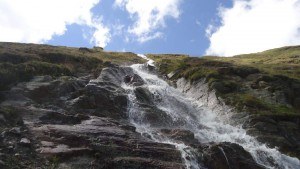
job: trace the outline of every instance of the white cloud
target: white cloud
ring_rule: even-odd
[[[290,45],[300,45],[300,0],[233,0],[234,4],[232,8],[219,8],[219,15],[221,19],[221,26],[216,28],[212,25],[208,26],[207,30],[207,34],[209,37],[210,43],[210,47],[207,49],[206,54],[211,55],[219,55],[230,56],[245,53],[259,52],[267,49]]]
[[[90,42],[95,44],[97,46],[104,47],[110,42],[111,38],[110,29],[107,27],[103,26],[102,22],[102,18],[96,20],[94,20],[91,26],[95,28],[95,32],[94,32],[92,37],[90,41]]]
[[[156,32],[151,34],[150,34],[146,36],[142,36],[138,38],[138,41],[142,43],[155,39],[164,37],[163,36],[163,33],[161,32]]]
[[[84,25],[94,29],[95,31],[93,38],[97,44],[105,46],[110,39],[109,34],[109,29],[100,22],[94,19],[91,9],[98,4],[100,0],[25,0],[0,0],[0,41],[21,42],[43,43],[51,39],[55,35],[62,35],[65,33],[67,25],[75,24]]]
[[[125,9],[131,15],[131,19],[135,21],[133,25],[129,28],[128,32],[136,36],[138,41],[142,43],[150,40],[162,37],[162,33],[157,30],[166,26],[165,22],[166,18],[171,18],[178,19],[180,15],[179,7],[181,0],[115,0],[115,6]]]

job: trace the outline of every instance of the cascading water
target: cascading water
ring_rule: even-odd
[[[145,81],[144,87],[148,89],[154,97],[154,103],[156,107],[164,112],[171,117],[174,124],[173,126],[163,126],[166,127],[188,130],[194,133],[195,137],[200,143],[219,142],[229,142],[238,144],[251,154],[257,163],[267,168],[273,168],[292,169],[300,168],[300,162],[297,158],[293,158],[286,155],[282,154],[276,149],[269,148],[264,144],[259,143],[256,139],[246,134],[246,131],[239,126],[230,125],[227,121],[228,119],[226,115],[220,115],[202,102],[172,87],[166,82],[154,74],[150,73],[143,64],[136,64],[131,66],[134,71]],[[193,148],[188,146],[183,143],[179,143],[161,134],[158,127],[154,127],[148,122],[144,120],[143,115],[145,110],[138,104],[134,91],[136,87],[129,85],[123,84],[122,87],[127,90],[130,102],[130,106],[128,110],[130,120],[135,126],[138,132],[149,137],[155,141],[175,145],[180,152],[187,168],[195,169],[204,167],[200,165],[202,163],[197,161],[197,157]],[[153,61],[148,59],[149,60],[148,64],[153,66]],[[143,55],[138,55],[146,59],[148,58]]]

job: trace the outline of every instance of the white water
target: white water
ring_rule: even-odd
[[[136,73],[147,83],[144,85],[152,94],[158,98],[155,101],[156,106],[171,116],[174,121],[180,120],[184,122],[180,126],[176,126],[176,128],[185,129],[192,131],[197,139],[202,143],[215,142],[230,142],[239,144],[252,155],[256,162],[268,168],[296,169],[300,167],[300,162],[297,158],[293,158],[286,155],[282,154],[276,149],[269,148],[264,144],[259,143],[256,139],[246,134],[245,130],[238,126],[233,126],[226,122],[228,121],[226,114],[223,116],[214,111],[202,102],[191,97],[170,86],[166,82],[155,75],[150,73],[145,69],[145,65],[140,64],[136,64],[131,66]],[[197,160],[193,149],[190,147],[182,143],[178,143],[160,134],[156,128],[151,127],[151,125],[142,120],[143,111],[137,104],[134,92],[134,86],[128,86],[124,84],[123,87],[129,91],[129,99],[131,102],[129,109],[129,116],[132,122],[140,133],[150,136],[155,141],[175,145],[180,152],[187,168],[196,169],[203,168]],[[149,60],[148,64],[153,65],[153,61],[148,59]],[[143,55],[138,55],[146,59],[148,58]]]

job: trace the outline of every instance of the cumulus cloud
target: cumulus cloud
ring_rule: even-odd
[[[109,29],[103,25],[99,19],[95,19],[91,11],[94,6],[98,4],[100,0],[25,0],[0,0],[0,41],[21,42],[42,43],[48,41],[55,35],[62,35],[65,33],[67,25],[75,24],[84,25],[92,28],[95,32],[93,35],[93,42],[104,47],[109,42],[110,38]]]
[[[128,32],[133,35],[136,36],[138,41],[142,43],[150,40],[163,37],[162,33],[158,31],[161,28],[167,27],[165,22],[166,18],[178,19],[180,15],[179,7],[181,0],[115,0],[115,6],[119,7],[126,10],[130,15],[132,20],[134,20],[134,24],[129,28]]]
[[[93,23],[90,25],[95,28],[95,30],[90,41],[90,42],[96,44],[94,45],[104,47],[110,42],[111,38],[110,29],[102,24],[102,18],[98,18],[100,19],[94,19]]]
[[[267,49],[290,45],[300,45],[300,0],[233,0],[234,3],[232,8],[219,8],[219,16],[221,20],[221,25],[219,26],[209,25],[206,32],[211,44],[205,53],[209,55],[217,55],[230,56],[245,53],[250,53],[262,51]]]

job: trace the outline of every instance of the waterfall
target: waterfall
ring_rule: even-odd
[[[135,73],[141,77],[145,83],[143,87],[147,88],[154,97],[154,103],[157,108],[167,114],[173,121],[172,126],[163,126],[166,127],[188,130],[194,133],[195,137],[200,143],[219,142],[229,142],[238,144],[251,154],[255,161],[259,164],[267,168],[272,168],[293,169],[300,168],[300,161],[296,158],[290,157],[280,153],[277,149],[268,147],[264,144],[260,143],[254,137],[247,135],[246,131],[241,127],[232,125],[226,122],[227,116],[220,116],[220,114],[209,106],[198,100],[176,89],[154,74],[149,72],[144,64],[136,64],[131,66]],[[153,127],[152,124],[143,119],[146,110],[142,108],[137,102],[137,99],[134,92],[135,86],[131,86],[124,83],[122,87],[127,90],[130,103],[128,110],[128,115],[131,122],[136,128],[139,133],[148,137],[157,142],[172,144],[181,152],[186,168],[195,169],[204,168],[199,160],[197,162],[197,154],[193,148],[183,143],[179,143],[163,135],[159,131],[160,127]],[[148,60],[148,65],[153,65],[153,61],[142,55],[138,55]],[[225,152],[223,151],[225,157],[227,158]]]

